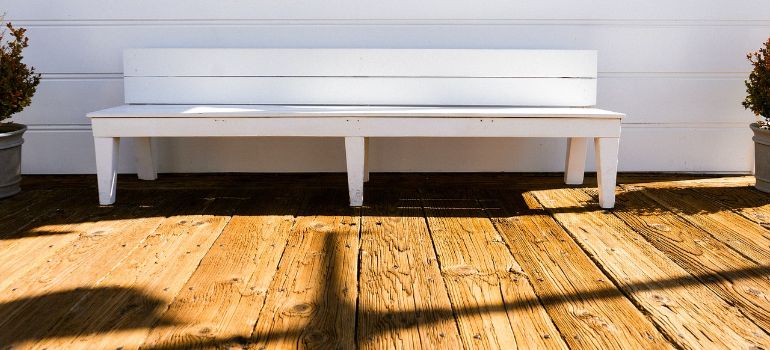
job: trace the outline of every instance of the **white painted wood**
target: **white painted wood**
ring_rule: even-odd
[[[579,185],[583,183],[585,170],[587,146],[588,138],[576,137],[568,138],[567,145],[567,151],[565,169],[565,183],[569,185]]]
[[[10,19],[37,20],[119,20],[125,22],[143,20],[142,24],[151,24],[155,21],[194,21],[206,23],[224,21],[239,23],[243,21],[264,20],[268,23],[279,21],[310,21],[316,23],[343,22],[347,20],[392,21],[427,22],[438,21],[464,23],[474,20],[520,20],[524,21],[545,20],[558,23],[591,20],[619,20],[628,21],[651,20],[770,20],[770,4],[763,0],[748,0],[718,1],[705,3],[701,0],[679,0],[674,2],[659,0],[640,2],[622,2],[610,0],[547,1],[549,2],[492,0],[479,4],[473,4],[460,0],[431,0],[421,1],[397,0],[385,2],[373,0],[340,0],[331,5],[325,2],[276,2],[242,1],[215,2],[203,0],[168,1],[136,0],[129,2],[114,0],[94,2],[87,0],[71,0],[63,3],[40,0],[6,0],[3,5]]]
[[[281,118],[159,118],[143,117],[141,118],[92,118],[93,133],[97,136],[144,137],[243,137],[266,136],[315,137],[344,137],[362,135],[369,137],[619,137],[621,124],[619,119],[547,118],[405,118],[379,117]]]
[[[152,49],[129,49],[124,51],[124,76],[129,77],[435,77],[456,78],[460,77],[477,78],[597,78],[597,51],[580,50],[437,49],[272,49],[170,48]]]
[[[142,180],[157,180],[157,173],[153,158],[153,155],[151,142],[151,138],[147,137],[140,137],[134,139],[135,152],[136,166],[138,178]]]
[[[609,209],[614,207],[615,203],[615,192],[618,164],[619,138],[595,138],[595,148],[597,168],[597,177],[599,192],[599,203],[602,208]]]
[[[61,21],[53,25],[28,26],[33,43],[25,53],[25,61],[44,73],[122,73],[122,49],[137,47],[295,47],[313,48],[336,47],[423,48],[522,48],[591,49],[600,52],[599,72],[710,73],[732,73],[749,71],[744,53],[756,49],[768,36],[767,24],[753,22],[717,23],[646,23],[636,24],[625,21],[611,20],[600,24],[557,21],[534,23],[463,25],[461,21],[439,24],[430,23],[396,24],[364,22],[358,25],[335,23],[320,25],[309,23],[294,25],[253,25],[230,22],[207,24],[183,22],[167,22],[160,25],[130,21],[129,25],[102,25],[94,21],[80,22]],[[692,60],[693,53],[705,59]]]
[[[364,183],[369,181],[370,173],[370,166],[369,149],[370,139],[371,138],[367,137],[364,140],[364,174],[363,179]]]
[[[294,105],[298,104],[315,105],[453,105],[566,106],[584,107],[596,105],[596,80],[577,78],[427,78],[405,77],[125,77],[125,101],[131,104],[271,104]]]
[[[516,107],[468,106],[333,106],[311,105],[124,105],[88,113],[89,118],[133,118],[140,117],[173,118],[209,117],[220,118],[252,118],[343,117],[349,118],[362,117],[402,117],[447,118],[461,117],[466,118],[490,117],[505,118],[524,118],[528,117],[547,118],[622,119],[625,115],[620,113],[593,108],[538,108]]]
[[[365,141],[363,137],[345,137],[345,149],[347,169],[348,184],[350,203],[351,206],[363,206],[363,189],[365,169]]]
[[[56,78],[49,89],[46,75],[30,107],[13,119],[42,129],[32,130],[25,136],[24,173],[94,172],[92,141],[89,131],[57,129],[58,125],[86,128],[86,112],[122,103],[122,81],[114,78],[122,73],[122,49],[132,47],[396,47],[597,49],[601,54],[598,104],[603,108],[626,112],[621,167],[625,171],[749,171],[752,145],[743,129],[753,117],[737,104],[745,94],[742,84],[748,69],[743,55],[767,38],[770,1],[756,0],[721,2],[684,1],[670,2],[557,1],[544,3],[497,1],[474,4],[451,2],[357,2],[350,4],[263,2],[212,3],[196,0],[180,5],[179,1],[155,2],[84,1],[58,2],[8,0],[5,17],[27,27],[32,41],[24,60]],[[466,140],[382,139],[376,142],[374,171],[563,171],[565,141],[536,139],[470,139]],[[156,141],[162,167],[171,172],[207,171],[311,171],[344,170],[344,160],[333,151],[337,140],[236,138],[232,139],[172,139]],[[123,171],[135,173],[131,147],[122,147]],[[512,159],[498,156],[502,148]],[[593,154],[589,154],[588,169],[592,169]],[[693,61],[693,55],[706,58]]]
[[[96,158],[96,166],[99,201],[100,205],[109,205],[114,204],[116,197],[116,188],[118,164],[118,156],[120,139],[116,137],[107,138],[101,137],[94,137],[94,146]]]

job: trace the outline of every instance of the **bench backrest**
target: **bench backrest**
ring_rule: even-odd
[[[441,105],[582,107],[596,105],[597,55],[595,51],[567,50],[447,49],[204,49],[164,48],[160,49],[129,49],[124,52],[125,98],[128,104],[284,104],[337,105]]]

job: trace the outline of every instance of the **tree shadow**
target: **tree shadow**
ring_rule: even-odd
[[[101,317],[108,312],[130,313],[140,309],[149,317],[155,317],[157,325],[175,325],[180,321],[164,318],[165,305],[164,301],[147,294],[141,290],[133,288],[111,287],[98,287],[96,288],[79,288],[20,298],[0,304],[0,323],[3,330],[0,334],[0,348],[9,348],[17,344],[51,338],[58,338],[90,334],[99,334],[117,330],[137,329],[146,328],[146,324],[139,322],[124,322],[117,327],[113,324],[109,326],[97,326],[89,320]],[[54,333],[48,331],[61,322],[66,322],[68,327],[57,327]],[[56,317],[66,314],[66,319]],[[88,303],[90,307],[82,307],[84,303]],[[39,312],[28,312],[34,310]]]

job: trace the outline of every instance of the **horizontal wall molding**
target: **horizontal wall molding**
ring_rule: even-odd
[[[746,79],[750,73],[749,71],[739,72],[600,72],[597,73],[599,78],[647,78],[651,79],[660,78],[671,78],[702,79]],[[42,80],[84,80],[107,79],[112,79],[123,80],[123,72],[107,73],[66,73],[46,72],[42,74]]]
[[[192,25],[203,26],[262,26],[266,25],[279,26],[317,26],[332,25],[361,26],[406,26],[424,25],[428,26],[437,25],[472,26],[499,25],[511,25],[520,26],[533,25],[578,26],[669,27],[770,27],[770,20],[668,20],[646,19],[542,19],[535,20],[510,18],[512,19],[426,19],[347,19],[343,18],[335,19],[224,19],[215,20],[197,19],[152,20],[130,19],[117,19],[113,20],[101,19],[40,20],[16,19],[8,18],[17,25],[27,27],[73,27],[134,26],[188,26]]]

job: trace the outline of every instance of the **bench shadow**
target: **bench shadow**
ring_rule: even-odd
[[[162,176],[160,181],[140,181],[129,175],[120,175],[117,204],[109,206],[98,206],[94,176],[25,176],[25,192],[45,191],[59,194],[45,199],[53,203],[33,211],[17,203],[13,197],[0,200],[0,210],[7,208],[0,219],[0,241],[31,238],[42,236],[72,234],[64,225],[91,222],[128,220],[167,215],[175,200],[179,202],[174,211],[179,215],[196,214],[191,208],[185,211],[184,202],[204,198],[239,198],[251,201],[263,201],[286,196],[302,197],[329,190],[342,195],[347,194],[347,182],[344,174],[246,174],[202,175],[175,174]],[[585,186],[565,186],[560,175],[494,173],[490,174],[372,174],[372,181],[366,185],[365,207],[374,204],[371,193],[390,191],[397,187],[404,198],[404,206],[422,207],[428,199],[443,209],[432,214],[439,216],[451,216],[479,217],[499,215],[494,211],[471,210],[474,204],[467,201],[475,198],[479,200],[500,199],[500,193],[506,193],[511,201],[519,200],[522,192],[558,190],[566,188],[585,189],[593,198],[574,206],[553,205],[548,208],[553,213],[573,212],[577,213],[600,210],[592,178],[588,177]],[[681,187],[658,188],[648,184],[665,181],[669,178],[649,175],[623,175],[619,182],[624,188],[617,191],[618,209],[640,214],[655,214],[658,205],[642,206],[624,205],[626,197],[642,194],[653,199],[666,199],[668,210],[683,214],[708,213],[770,206],[770,195],[758,191],[751,186],[699,187],[695,188],[687,187],[687,180],[715,179],[719,177],[687,176],[671,176],[672,180],[683,181]],[[292,215],[294,208],[277,207],[266,209],[265,215]],[[219,210],[209,211],[209,215],[230,215],[231,211],[226,207]],[[316,208],[316,215],[334,215],[328,208]],[[444,205],[453,200],[471,206]],[[396,211],[392,215],[403,215],[414,211]],[[19,196],[18,201],[35,201]],[[335,205],[346,206],[346,202],[341,200]],[[54,182],[50,186],[42,187],[46,181]]]

